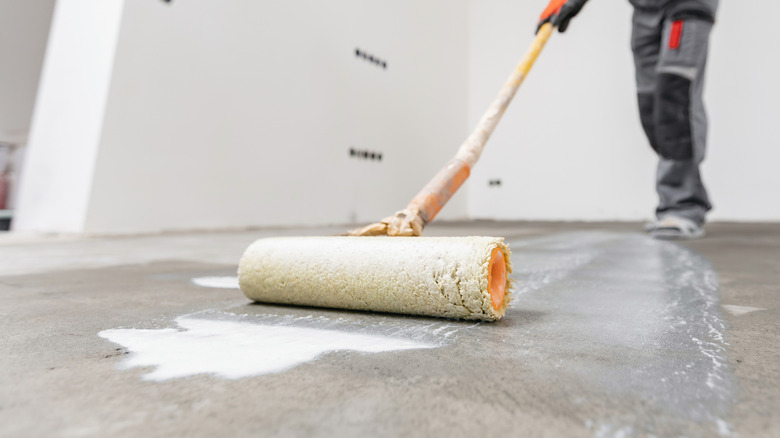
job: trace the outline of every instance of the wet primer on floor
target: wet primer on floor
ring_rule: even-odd
[[[707,260],[676,244],[651,240],[642,235],[587,231],[510,242],[516,284],[514,300],[503,321],[496,323],[472,323],[401,316],[247,304],[181,316],[166,328],[154,330],[127,327],[102,331],[99,336],[126,347],[131,353],[118,363],[121,369],[143,367],[142,379],[160,381],[204,374],[230,379],[269,379],[291,373],[305,364],[308,373],[343,368],[358,376],[370,374],[377,360],[395,364],[394,378],[418,380],[410,392],[423,391],[428,401],[446,394],[459,398],[435,382],[452,381],[464,395],[475,394],[494,401],[501,412],[511,415],[550,411],[549,398],[555,400],[555,410],[566,412],[565,423],[577,424],[592,436],[668,435],[688,433],[730,435],[730,426],[726,421],[734,391],[726,361],[725,326],[719,315],[717,276]],[[398,410],[399,397],[392,388],[369,395],[359,390],[343,396],[345,404],[370,396],[378,409]],[[192,280],[197,287],[211,287],[240,295],[230,277]]]
[[[730,434],[730,426],[722,419],[729,411],[733,389],[726,363],[725,325],[718,313],[719,303],[717,277],[709,262],[693,252],[673,243],[654,241],[643,236],[588,233],[546,238],[514,246],[517,282],[532,278],[530,289],[537,290],[517,299],[513,308],[546,312],[548,323],[534,327],[534,337],[566,341],[553,343],[556,352],[544,347],[535,353],[548,353],[544,359],[615,396],[638,398],[666,416],[709,425],[711,432],[726,436]],[[616,413],[601,419],[589,419],[588,423],[598,435],[606,436],[657,433],[657,419]]]

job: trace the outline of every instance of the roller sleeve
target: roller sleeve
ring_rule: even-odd
[[[240,288],[247,298],[259,302],[409,314],[487,321],[498,320],[503,316],[510,298],[510,253],[502,238],[489,237],[300,237],[259,239],[248,248],[241,259],[238,272]]]

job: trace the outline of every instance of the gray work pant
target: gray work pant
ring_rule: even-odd
[[[702,97],[709,36],[712,26],[712,21],[698,17],[676,18],[668,15],[664,9],[654,10],[636,8],[633,17],[632,48],[636,67],[636,79],[641,122],[650,143],[659,157],[656,181],[659,204],[655,212],[658,218],[672,214],[690,219],[701,225],[711,205],[700,174],[699,165],[704,160],[707,135],[707,119]]]

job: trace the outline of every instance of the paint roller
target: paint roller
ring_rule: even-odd
[[[431,221],[467,178],[480,156],[489,138],[553,31],[553,25],[547,23],[540,28],[529,50],[514,70],[474,130],[459,148],[456,154],[412,200],[405,209],[376,223],[353,230],[343,236],[274,238],[260,239],[249,247],[240,260],[238,273],[240,288],[247,298],[257,302],[408,314],[475,320],[495,321],[503,316],[511,295],[509,249],[500,237],[419,237],[425,225]]]

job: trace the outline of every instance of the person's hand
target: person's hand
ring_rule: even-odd
[[[546,22],[552,22],[553,26],[558,28],[560,32],[565,32],[571,19],[579,13],[587,0],[551,0],[540,16],[537,28],[537,32]]]

